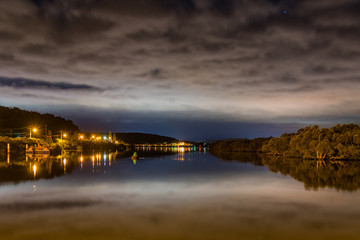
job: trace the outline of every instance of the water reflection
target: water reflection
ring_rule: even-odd
[[[10,158],[10,165],[5,155],[0,161],[0,178],[5,178],[3,173],[21,169],[26,177],[7,179],[6,182],[25,181],[21,184],[1,184],[0,189],[0,239],[14,240],[23,239],[84,239],[89,240],[102,238],[107,239],[151,239],[223,239],[231,240],[244,239],[344,239],[359,239],[360,192],[344,192],[330,190],[304,191],[303,184],[292,179],[286,169],[277,164],[290,166],[287,161],[281,162],[274,159],[266,159],[250,154],[222,155],[223,160],[202,151],[181,151],[176,152],[138,151],[139,159],[135,166],[130,157],[134,151],[115,153],[96,153],[89,155],[72,155],[37,159],[33,158]],[[315,162],[312,167],[321,171],[329,166]],[[351,169],[334,162],[335,172],[338,168]],[[268,168],[278,172],[283,171],[287,176],[271,173]],[[304,171],[296,170],[305,175],[307,167],[297,163]],[[48,178],[57,174],[62,177],[46,180],[39,178]],[[36,166],[35,181],[27,181],[34,179],[34,166]]]
[[[11,158],[10,156],[7,156],[6,162],[0,160],[0,183],[13,182],[15,183],[28,180],[34,180],[43,178],[48,179],[56,177],[72,171],[77,165],[74,161],[68,162],[66,158],[58,158],[51,156],[19,156]]]
[[[308,190],[316,190],[327,187],[338,190],[355,191],[360,189],[360,161],[314,161],[298,159],[287,159],[263,157],[263,163],[268,166],[270,171],[275,172],[279,172],[285,175],[289,175],[293,178],[304,183],[305,188]]]
[[[82,171],[89,172],[96,174],[101,173],[106,173],[107,169],[112,167],[114,159],[129,159],[133,152],[134,151],[122,151],[124,152],[102,153],[98,153],[90,155],[75,154],[63,156],[56,156],[58,157],[43,155],[35,155],[15,156],[11,157],[8,153],[5,157],[0,158],[0,184],[3,183],[12,182],[17,183],[23,181],[45,179],[50,179],[59,176],[72,173],[72,171],[78,168]],[[154,157],[171,155],[175,155],[176,151],[173,150],[169,151],[159,151],[158,149],[148,148],[143,151],[139,150],[140,160],[131,160],[134,165],[148,157]]]
[[[276,158],[263,155],[259,155],[255,153],[241,153],[243,152],[225,153],[211,153],[214,155],[226,161],[249,162],[255,165],[262,166],[267,166],[269,170],[275,173],[280,173],[284,175],[288,175],[297,180],[304,183],[305,190],[318,190],[322,188],[333,188],[337,190],[355,191],[360,189],[360,161],[316,161],[293,158],[289,159],[285,158]]]
[[[78,168],[82,172],[96,174],[105,174],[114,167],[119,167],[113,162],[117,159],[125,159],[133,165],[138,167],[137,175],[142,171],[146,171],[139,175],[148,176],[152,174],[157,175],[156,171],[142,168],[143,163],[147,163],[150,158],[156,157],[160,160],[162,156],[174,155],[170,159],[184,163],[193,161],[193,154],[195,154],[198,162],[193,164],[175,165],[164,161],[153,164],[151,169],[154,168],[163,169],[162,176],[165,177],[164,172],[169,172],[174,180],[179,174],[190,175],[202,174],[223,175],[222,170],[225,166],[215,162],[204,165],[200,163],[199,156],[204,156],[204,162],[208,158],[203,148],[202,150],[186,147],[161,147],[155,148],[141,147],[134,150],[139,152],[139,159],[129,159],[134,151],[129,151],[109,153],[98,153],[90,155],[73,155],[53,157],[51,156],[23,156],[11,158],[11,156],[7,155],[0,159],[0,183],[28,181],[28,180],[49,179],[71,173]],[[330,162],[295,159],[269,158],[265,156],[252,153],[213,153],[216,157],[229,162],[233,162],[250,163],[256,166],[266,166],[272,172],[290,176],[294,179],[302,182],[306,190],[318,190],[322,188],[333,188],[337,190],[355,191],[360,189],[360,162],[354,161],[334,161]],[[150,164],[145,166],[150,169]],[[234,172],[239,171],[234,168]]]
[[[228,161],[233,161],[245,163],[252,163],[253,165],[260,166],[264,166],[261,156],[255,153],[249,152],[211,152],[211,154],[223,160]]]

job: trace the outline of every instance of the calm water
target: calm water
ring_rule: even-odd
[[[0,162],[0,239],[173,239],[360,239],[360,210],[359,167],[355,161],[348,164],[336,163],[329,165],[323,163],[278,161],[262,159],[254,155],[228,155],[216,157],[205,152],[159,152],[139,152],[140,158],[136,163],[130,160],[130,153],[112,154],[98,154],[87,156],[69,156],[56,158],[18,159],[3,157]]]

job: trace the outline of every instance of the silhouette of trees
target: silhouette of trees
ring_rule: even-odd
[[[263,152],[269,155],[290,158],[297,158],[323,160],[328,160],[332,161],[341,160],[360,160],[360,126],[355,124],[338,124],[331,128],[320,128],[316,125],[303,128],[298,130],[297,133],[283,133],[280,137],[247,139],[227,140],[217,142],[210,145],[210,150],[214,152]]]
[[[177,139],[170,137],[162,136],[154,134],[136,133],[115,133],[115,138],[119,141],[129,144],[154,144],[173,143],[177,143],[178,141]]]
[[[213,143],[210,147],[211,151],[216,152],[255,152],[259,151],[264,144],[265,143],[270,140],[267,138],[257,138],[250,140],[251,139],[246,139],[226,140],[220,141]]]
[[[291,157],[297,157],[305,159],[332,160],[349,159],[356,160],[360,160],[360,126],[353,124],[347,124],[341,125],[339,124],[331,128],[324,128],[320,129],[317,125],[313,126],[309,126],[303,129],[299,129],[297,133],[291,134],[284,134],[279,138],[273,138],[268,141],[268,143],[263,145],[261,149],[262,151],[274,156]]]
[[[37,112],[22,110],[15,107],[11,108],[0,106],[0,135],[5,135],[9,136],[10,133],[20,133],[21,136],[29,136],[29,129],[34,127],[43,129],[41,135],[45,136],[46,134],[45,130],[50,130],[54,133],[62,131],[73,132],[78,132],[79,128],[70,120],[65,119],[48,113],[42,114]]]

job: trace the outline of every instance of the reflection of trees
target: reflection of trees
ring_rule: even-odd
[[[144,150],[141,149],[143,148],[136,148],[133,150],[122,153],[122,157],[131,157],[135,150],[140,158],[147,157],[158,157],[163,156],[174,155],[178,154],[178,152],[166,151],[163,150],[161,151],[156,148],[148,148]]]
[[[103,154],[96,153],[90,155],[80,156],[76,153],[72,155],[55,157],[51,156],[43,156],[39,155],[31,156],[20,155],[22,156],[11,155],[9,162],[6,155],[0,155],[0,184],[10,182],[17,183],[37,179],[49,179],[66,174],[70,174],[75,169],[79,166],[83,167],[83,163],[84,159],[92,160],[93,158],[102,163],[101,167],[108,167],[112,164],[107,165],[103,165],[104,159],[111,161],[115,159],[128,158],[130,161],[130,157],[133,154],[134,150],[129,151],[117,152],[106,154],[106,159]],[[172,152],[150,151],[138,151],[140,159],[169,155],[173,155],[178,153]]]
[[[255,152],[223,152],[211,151],[211,154],[223,160],[228,161],[234,161],[247,163],[248,162],[253,164],[257,166],[263,166],[262,158]]]
[[[279,172],[285,175],[289,175],[293,178],[304,183],[305,188],[309,190],[316,190],[327,187],[339,190],[354,191],[360,189],[360,162],[356,161],[319,161],[305,160],[297,158],[275,158],[263,157],[263,163],[268,166],[269,169],[274,172]]]
[[[2,160],[0,162],[0,183],[12,182],[17,183],[23,181],[46,178],[45,179],[55,178],[53,177],[64,175],[63,161],[62,157],[58,158],[51,156],[42,156],[28,157],[23,156],[19,157],[12,157],[9,162]],[[72,171],[78,164],[77,161],[74,161],[69,158],[71,160],[67,162],[66,168],[68,173]]]
[[[339,190],[352,191],[360,189],[360,161],[344,161],[304,160],[300,158],[292,158],[270,157],[268,155],[245,152],[213,152],[212,150],[211,154],[225,161],[234,161],[246,163],[248,162],[258,166],[267,166],[270,171],[277,173],[279,172],[284,175],[288,175],[297,180],[303,182],[306,189],[309,190],[316,190],[327,187]]]

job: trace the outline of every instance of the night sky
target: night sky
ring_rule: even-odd
[[[84,131],[145,132],[195,140],[238,137],[276,136],[285,131],[293,131],[306,125],[315,124],[329,126],[339,123],[360,123],[360,0],[354,0],[271,0],[62,0],[0,0],[0,105],[18,107],[29,110],[52,113],[72,120]]]

